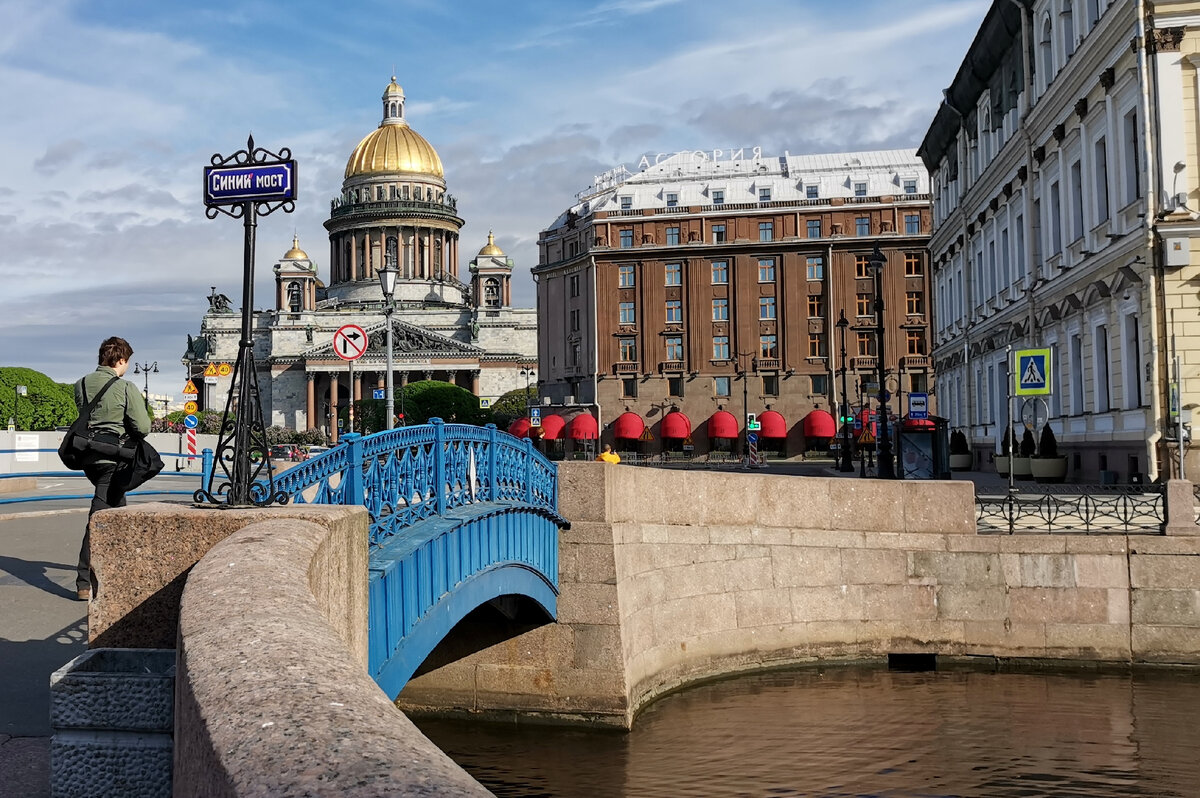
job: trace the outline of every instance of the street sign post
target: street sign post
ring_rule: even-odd
[[[386,389],[382,388],[375,388],[372,392],[372,398],[376,400],[385,399],[386,397]]]
[[[192,430],[196,429],[198,426],[198,417],[194,414],[189,414],[185,416],[183,421],[185,428]]]
[[[541,413],[540,408],[532,407],[529,410],[530,427],[541,427]]]
[[[491,399],[489,398],[479,397],[479,405],[480,409],[490,409],[491,405]]]
[[[352,361],[359,359],[366,352],[368,344],[368,337],[363,328],[355,324],[346,324],[339,328],[333,335],[333,347],[335,354],[343,360]]]
[[[297,163],[290,159],[243,166],[210,166],[204,168],[204,201],[207,206],[239,205],[248,202],[282,202],[296,200]]]
[[[182,394],[185,396],[194,396],[198,395],[197,387],[191,378],[188,380],[183,389]]]
[[[1050,368],[1050,349],[1043,348],[1015,351],[1016,367],[1015,371],[1016,379],[1015,393],[1017,396],[1046,395],[1051,393],[1050,384],[1051,377]]]
[[[928,419],[928,394],[923,392],[910,392],[908,395],[908,415],[910,419]]]

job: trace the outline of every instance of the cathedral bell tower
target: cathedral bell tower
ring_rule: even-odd
[[[477,257],[470,262],[473,304],[475,308],[485,310],[512,307],[511,288],[512,262],[495,243],[493,232],[489,231],[488,242],[479,252]]]
[[[273,266],[276,277],[276,309],[282,313],[295,314],[315,311],[316,307],[318,287],[323,287],[317,277],[317,267],[304,250],[299,248],[298,237],[294,236],[292,248]]]

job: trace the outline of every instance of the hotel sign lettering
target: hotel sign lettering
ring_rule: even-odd
[[[749,152],[749,159],[758,160],[762,158],[762,146],[749,147],[751,148],[741,147],[727,150],[717,149],[709,151],[702,150],[655,154],[652,159],[649,154],[643,155],[638,164],[638,169],[645,169],[676,156],[690,156],[692,160],[697,162],[726,160],[730,161],[745,160]]]
[[[282,202],[296,199],[296,161],[288,160],[241,166],[221,167],[210,166],[204,168],[204,198],[206,206],[233,205],[248,202]]]

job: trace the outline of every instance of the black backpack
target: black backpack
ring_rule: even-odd
[[[67,469],[74,470],[82,470],[85,465],[89,464],[101,454],[95,447],[97,442],[93,440],[88,426],[91,414],[105,393],[119,378],[114,376],[106,383],[92,400],[82,410],[65,435],[58,449],[59,458]],[[86,402],[86,390],[81,386]]]

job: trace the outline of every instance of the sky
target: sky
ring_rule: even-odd
[[[323,225],[353,146],[380,123],[382,92],[393,73],[406,92],[406,119],[437,149],[462,218],[460,274],[494,229],[498,245],[515,260],[514,305],[533,306],[537,237],[596,176],[622,163],[634,170],[643,153],[759,147],[768,155],[917,147],[991,0],[508,0],[348,0],[250,0],[184,3],[135,0],[0,0],[0,365],[33,367],[60,381],[72,381],[93,368],[100,340],[118,334],[134,345],[134,363],[158,363],[149,391],[177,396],[183,388],[186,335],[198,333],[211,285],[241,307],[243,224],[227,217],[207,220],[201,198],[203,168],[214,153],[231,154],[252,134],[258,147],[291,149],[299,170],[297,208],[259,221],[253,307],[273,307],[273,267],[296,235],[328,281],[328,242]]]

